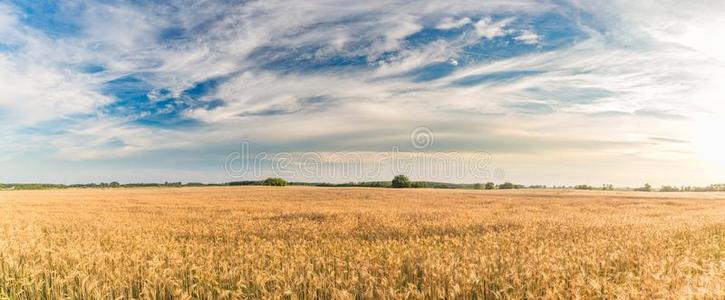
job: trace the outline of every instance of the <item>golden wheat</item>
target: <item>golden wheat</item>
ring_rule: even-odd
[[[688,194],[608,193],[561,191],[492,191],[360,189],[350,188],[233,188],[73,190],[0,192],[0,298],[20,299],[199,298],[278,298],[301,299],[326,298],[657,298],[725,298],[725,194]]]

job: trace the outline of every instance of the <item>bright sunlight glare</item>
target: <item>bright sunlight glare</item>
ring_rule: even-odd
[[[722,137],[722,130],[725,129],[725,120],[709,120],[700,123],[697,130],[695,142],[695,150],[699,158],[708,163],[718,164],[720,166],[725,166],[725,141]]]

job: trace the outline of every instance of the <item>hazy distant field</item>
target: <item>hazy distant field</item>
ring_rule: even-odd
[[[684,297],[725,298],[725,194],[678,194],[550,191],[489,191],[313,188],[226,188],[74,190],[0,192],[0,298],[180,298],[184,297],[225,298],[477,298],[680,298]]]

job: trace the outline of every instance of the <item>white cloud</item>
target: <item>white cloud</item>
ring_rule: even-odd
[[[489,39],[504,36],[508,34],[507,30],[505,28],[516,18],[509,18],[505,19],[495,22],[490,18],[483,18],[474,25],[475,28],[479,36]]]
[[[8,5],[0,4],[0,29],[4,29],[6,30],[10,28],[15,25],[16,21],[13,10],[10,7],[6,6]]]
[[[108,102],[108,98],[97,93],[94,89],[103,78],[96,78],[70,70],[75,60],[75,55],[84,55],[80,53],[71,54],[78,48],[70,46],[65,42],[51,40],[35,30],[20,24],[11,14],[16,13],[9,8],[0,4],[0,21],[6,25],[0,27],[0,41],[15,50],[0,51],[0,107],[4,112],[1,122],[7,126],[20,127],[61,117],[69,114],[90,112],[99,104]]]
[[[602,1],[573,1],[609,31],[600,35],[582,23],[575,24],[590,35],[571,47],[543,53],[535,53],[478,65],[460,58],[463,48],[473,43],[508,36],[525,43],[546,45],[545,33],[533,24],[526,31],[513,26],[514,18],[500,19],[484,18],[474,24],[476,34],[428,43],[420,47],[409,47],[404,39],[427,26],[448,29],[464,27],[483,15],[521,15],[520,19],[552,9],[553,3],[537,1],[471,1],[443,2],[353,1],[255,1],[242,6],[179,3],[173,12],[167,6],[88,3],[88,10],[79,17],[84,34],[58,41],[16,21],[17,12],[0,4],[0,38],[22,46],[20,53],[0,52],[0,126],[12,133],[0,139],[1,150],[29,151],[27,147],[39,145],[56,148],[55,157],[75,160],[131,157],[154,151],[194,149],[208,145],[233,145],[246,138],[267,145],[298,147],[342,147],[351,150],[364,150],[398,142],[411,129],[424,124],[440,134],[441,143],[467,149],[498,150],[500,156],[533,161],[537,153],[522,153],[532,138],[553,166],[569,157],[584,157],[594,152],[611,162],[626,156],[667,158],[673,149],[647,146],[645,136],[663,136],[687,140],[691,120],[671,120],[637,116],[644,109],[673,112],[693,119],[704,112],[723,111],[718,86],[723,78],[723,44],[716,37],[723,25],[723,4],[713,1],[694,4],[672,1],[660,2]],[[213,110],[195,109],[184,112],[186,117],[202,122],[202,126],[181,131],[140,126],[112,116],[98,115],[69,125],[65,134],[49,136],[22,134],[20,127],[85,113],[92,114],[112,99],[98,93],[105,81],[135,72],[150,74],[148,80],[177,94],[198,82],[221,76],[230,77],[210,98],[223,99],[226,105]],[[322,45],[320,53],[375,57],[394,50],[399,55],[362,70],[291,73],[259,70],[264,61],[253,61],[247,56],[261,46],[301,49],[310,45]],[[449,76],[427,82],[414,82],[401,75],[441,61],[457,67]],[[514,71],[541,71],[515,80],[451,87],[455,81],[472,76],[503,74]],[[612,95],[591,100],[556,97],[556,92],[580,88],[612,91]],[[159,43],[159,33],[170,27],[179,27],[194,38],[176,43]],[[82,74],[76,65],[95,62],[107,68],[99,74]],[[536,105],[550,107],[554,113],[543,115],[531,114]],[[313,97],[328,97],[324,106],[300,100]],[[598,148],[587,148],[588,142],[607,144]]]
[[[472,22],[470,18],[466,17],[461,18],[457,19],[451,17],[447,17],[442,20],[441,21],[436,27],[438,29],[446,30],[463,27],[464,26],[469,24]]]
[[[375,75],[378,76],[392,75],[404,73],[435,62],[439,62],[448,61],[455,65],[458,63],[453,57],[457,56],[460,49],[447,42],[441,41],[437,41],[418,49],[411,49],[406,51],[402,51],[397,59],[393,61],[385,63],[381,63],[375,71]]]
[[[527,44],[537,44],[540,42],[541,38],[539,35],[532,31],[528,30],[523,30],[515,39],[519,41],[523,42]]]

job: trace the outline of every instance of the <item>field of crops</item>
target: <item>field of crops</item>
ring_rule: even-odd
[[[58,190],[0,192],[0,298],[211,298],[376,298],[725,298],[725,194],[647,193],[552,191],[485,191],[408,189],[219,187],[215,188],[178,188]]]

